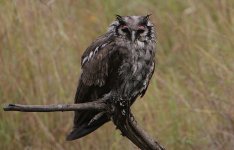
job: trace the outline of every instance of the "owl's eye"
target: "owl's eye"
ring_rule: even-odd
[[[130,31],[129,30],[128,28],[123,28],[122,31],[126,33]]]
[[[122,31],[126,33],[130,33],[130,32],[127,26],[123,26],[121,29]]]
[[[139,26],[138,27],[137,33],[138,32],[140,34],[144,32],[145,31],[145,27],[141,25]]]
[[[146,30],[142,29],[138,29],[137,32],[140,34],[144,32]]]

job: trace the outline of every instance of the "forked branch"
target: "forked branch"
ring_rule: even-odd
[[[121,131],[123,136],[125,136],[141,149],[144,150],[164,150],[164,149],[160,144],[147,134],[144,130],[139,127],[134,119],[133,115],[131,114],[127,117],[123,117],[121,114],[120,109],[117,108],[119,107],[115,107],[115,109],[110,109],[110,105],[108,105],[105,101],[101,100],[97,101],[78,104],[64,104],[42,105],[32,105],[12,104],[8,104],[3,107],[4,111],[11,111],[32,112],[45,112],[66,111],[72,111],[93,110],[97,110],[101,112],[105,112],[109,113],[112,118],[113,122],[116,126]],[[114,112],[109,112],[110,110],[114,110]]]

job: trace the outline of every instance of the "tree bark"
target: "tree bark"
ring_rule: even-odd
[[[3,107],[4,111],[13,111],[30,112],[47,112],[64,111],[73,111],[90,110],[97,110],[102,111],[100,110],[105,110],[106,106],[106,104],[101,102],[97,103],[98,102],[87,102],[89,103],[75,104],[61,104],[43,105],[31,105],[13,104],[7,104]]]

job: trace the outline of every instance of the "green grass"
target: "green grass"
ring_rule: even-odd
[[[186,1],[172,0],[150,0],[142,1],[138,0],[122,1],[93,1],[89,0],[81,1],[72,0],[66,1],[59,0],[55,1],[5,0],[0,0],[0,103],[43,104],[72,103],[75,92],[80,71],[80,57],[87,46],[99,35],[105,32],[107,27],[114,18],[114,14],[127,15],[139,15],[152,14],[151,18],[157,28],[158,37],[157,48],[157,67],[149,88],[144,98],[137,101],[132,108],[140,125],[168,149],[175,150],[182,149],[189,150],[204,149],[231,150],[234,146],[234,22],[234,1],[228,0],[199,1],[193,0]],[[57,113],[32,113],[4,112],[0,110],[0,149],[8,150],[19,149],[68,149],[72,150],[79,149],[117,149],[137,149],[133,144],[121,136],[110,122],[95,132],[80,140],[72,142],[65,142],[65,136],[72,127],[73,112]]]

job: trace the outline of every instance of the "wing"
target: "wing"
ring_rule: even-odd
[[[150,73],[148,74],[147,79],[145,83],[145,86],[142,92],[141,93],[141,97],[143,97],[144,96],[146,91],[147,91],[149,83],[153,75],[155,68],[155,62],[153,61],[150,69]]]
[[[106,35],[101,36],[88,47],[82,56],[81,62],[82,70],[82,71],[75,98],[75,103],[79,103],[86,102],[90,99],[94,99],[92,100],[99,98],[105,91],[104,85],[105,86],[108,79],[109,79],[110,69],[110,68],[114,68],[111,65],[113,61],[111,57],[115,51],[114,45],[115,47],[114,39],[113,35],[109,34],[104,34]]]
[[[97,85],[100,87],[104,85],[106,81],[107,75],[108,77],[108,72],[110,56],[113,51],[114,44],[111,39],[109,40],[108,40],[105,38],[101,38],[94,42],[85,52],[82,57],[82,61],[81,63],[83,72],[82,72],[81,76],[81,80],[82,80],[84,84],[89,85],[87,86]]]
[[[110,77],[111,70],[113,62],[112,56],[115,51],[115,44],[113,39],[113,35],[106,34],[100,37],[95,41],[91,45],[91,46],[87,48],[82,57],[81,63],[82,69],[82,74],[81,74],[75,98],[75,103],[82,103],[86,102],[100,98],[109,91],[111,86],[109,81]],[[94,111],[84,111],[80,112],[75,112],[74,123],[74,127],[72,132],[68,135],[67,140],[73,140],[84,136],[90,133],[95,130],[103,124],[109,120],[105,115],[91,125],[93,126],[88,125],[90,121],[98,112]]]

